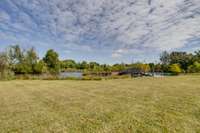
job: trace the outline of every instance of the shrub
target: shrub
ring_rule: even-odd
[[[42,61],[39,61],[39,62],[35,64],[34,69],[34,73],[37,74],[41,74],[47,72],[46,63],[45,65],[44,61],[40,60]]]
[[[177,75],[181,73],[182,71],[179,65],[180,64],[172,64],[171,66],[170,64],[169,70],[172,74]]]
[[[188,72],[193,73],[199,73],[200,71],[200,63],[198,62],[194,62],[192,66],[191,64],[188,68]]]
[[[2,72],[0,72],[0,80],[11,80],[15,78],[14,72],[13,72],[9,70]]]

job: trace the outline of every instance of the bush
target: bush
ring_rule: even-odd
[[[0,72],[0,80],[11,80],[15,78],[14,72],[13,72],[9,70],[2,72]]]
[[[188,72],[193,73],[199,73],[200,71],[200,63],[198,62],[194,62],[194,64],[189,66],[188,68]]]
[[[34,69],[34,73],[37,74],[41,74],[47,72],[47,68],[45,63],[41,60],[40,62],[39,60],[39,62],[35,64]]]
[[[169,70],[172,74],[177,75],[181,73],[182,71],[179,65],[180,64],[172,64],[171,66],[170,64]]]
[[[32,72],[32,68],[27,64],[23,63],[19,63],[15,65],[13,70],[15,70],[13,71],[17,74],[27,74]]]

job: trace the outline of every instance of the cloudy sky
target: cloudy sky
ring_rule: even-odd
[[[179,50],[192,51],[200,49],[200,0],[0,0],[0,48],[1,50],[11,44],[20,44],[23,48],[27,48],[34,46],[40,55],[41,57],[46,50],[52,48],[56,50],[60,53],[61,58],[70,58],[78,61],[83,60],[96,61],[106,63],[141,61],[152,61],[156,60],[160,53],[165,50]]]

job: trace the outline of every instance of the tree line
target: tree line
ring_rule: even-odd
[[[22,49],[19,45],[12,45],[14,46],[10,46],[6,51],[0,53],[0,77],[3,78],[11,77],[12,75],[23,74],[37,74],[48,73],[55,74],[59,73],[60,69],[60,64],[59,57],[58,53],[51,49],[47,51],[45,56],[43,59],[39,59],[39,57],[37,54],[37,53],[34,48],[31,48],[27,50]]]
[[[199,73],[200,71],[200,50],[196,51],[195,50],[194,54],[185,52],[176,52],[176,51],[169,53],[165,51],[161,54],[160,59],[161,64],[162,66],[161,68],[163,72],[169,72],[184,73]]]
[[[128,64],[123,63],[111,65],[105,64],[100,64],[96,62],[85,62],[87,61],[78,62],[69,59],[65,60],[59,60],[59,54],[55,51],[53,49],[49,49],[46,53],[44,57],[40,59],[35,49],[33,48],[27,49],[23,49],[18,45],[12,45],[2,52],[0,52],[0,78],[6,78],[11,77],[14,75],[23,74],[21,75],[30,74],[41,74],[46,73],[54,75],[58,74],[62,71],[76,71],[78,70],[86,72],[110,72],[121,71],[132,68],[139,69],[145,72],[161,72],[177,74],[182,73],[196,73],[200,72],[200,51],[196,51],[194,54],[185,52],[171,52],[171,53],[164,51],[160,56],[160,63],[148,63],[140,62]]]

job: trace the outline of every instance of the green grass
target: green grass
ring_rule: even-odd
[[[184,133],[191,133],[200,132],[200,76],[180,76],[178,77],[154,78],[121,79],[117,80],[87,81],[67,81],[63,80],[59,81],[40,81],[36,80],[32,81],[29,80],[25,81],[18,80],[10,81],[4,81],[0,82],[0,132],[10,133],[14,132],[19,133],[77,133],[81,132],[86,133],[135,133],[133,132],[144,133],[146,132],[151,133],[173,133],[177,132]]]

